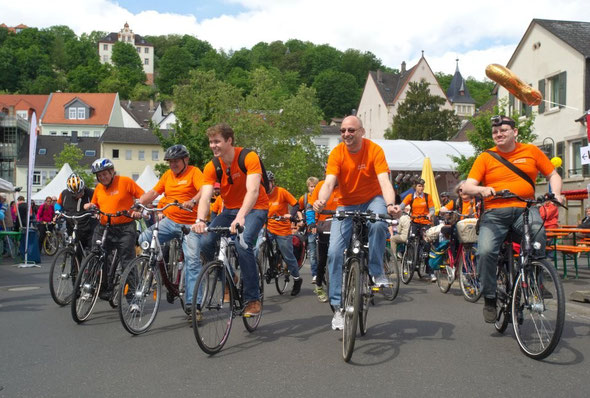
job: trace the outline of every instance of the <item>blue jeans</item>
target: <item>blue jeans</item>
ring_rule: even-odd
[[[299,269],[298,264],[293,252],[292,235],[284,236],[280,236],[267,232],[270,239],[275,239],[277,243],[277,246],[285,262],[287,263],[288,269],[291,275],[297,278],[299,277]]]
[[[507,208],[496,208],[485,211],[481,218],[478,240],[478,263],[480,278],[482,285],[482,294],[485,298],[494,299],[496,296],[496,271],[499,253],[502,244],[506,239],[511,230],[513,234],[513,238],[516,243],[521,241],[523,229],[523,216],[524,208],[512,207]],[[533,253],[535,258],[544,258],[546,241],[545,232],[542,219],[537,208],[533,206],[529,214],[529,222],[531,225],[531,235],[534,241],[541,243],[541,248]]]
[[[243,298],[245,303],[260,299],[259,281],[256,261],[254,253],[254,247],[257,236],[266,221],[268,210],[252,209],[245,217],[245,226],[243,237],[248,246],[247,250],[243,248],[238,244],[235,245],[237,251],[238,259],[242,272],[241,276],[243,280],[244,286]],[[201,236],[201,248],[207,259],[214,259],[216,243],[219,238],[216,233],[209,232]],[[210,227],[229,227],[240,209],[232,209],[224,208],[220,214],[211,222]]]
[[[331,306],[341,307],[342,289],[342,272],[344,261],[344,251],[349,245],[352,233],[352,219],[339,220],[335,218],[332,221],[330,233],[330,241],[328,251],[329,293]],[[368,222],[369,240],[369,273],[373,276],[379,276],[383,274],[383,256],[386,245],[387,224],[384,222]],[[351,211],[356,210],[365,211],[370,210],[376,213],[381,214],[386,213],[387,209],[383,197],[379,195],[374,197],[369,201],[363,204],[339,207],[337,210]]]
[[[185,260],[185,303],[190,304],[192,301],[193,290],[202,267],[200,256],[200,241],[201,237],[192,231],[184,237],[182,247]],[[191,224],[180,224],[173,221],[168,218],[163,218],[159,224],[158,239],[161,245],[176,237],[180,237],[182,233],[181,229],[183,225],[190,228]],[[152,232],[155,227],[155,224],[149,228],[142,232],[139,238],[139,242],[147,241],[151,241],[152,237]]]
[[[312,276],[317,276],[318,263],[317,262],[317,234],[312,234],[311,232],[307,234],[307,240],[308,244],[307,248],[308,252],[308,256],[310,263],[311,268]]]

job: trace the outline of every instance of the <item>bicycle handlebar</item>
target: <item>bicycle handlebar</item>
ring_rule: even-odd
[[[170,203],[161,208],[150,208],[145,206],[137,201],[134,205],[134,207],[137,207],[147,212],[162,212],[166,209],[171,206],[175,206],[183,210],[188,212],[192,212],[193,211],[189,209],[184,207],[177,201]]]
[[[555,195],[552,193],[547,193],[537,198],[530,199],[524,198],[508,190],[501,190],[491,197],[491,200],[500,199],[509,199],[513,198],[531,205],[540,204],[546,201],[550,201],[559,206],[565,209],[569,209],[565,205],[561,204],[558,200],[555,199]]]
[[[92,216],[96,215],[92,212],[90,211],[87,212],[80,215],[68,215],[62,212],[56,212],[56,214],[58,218],[63,217],[67,219],[78,220],[91,216]]]
[[[217,233],[223,236],[229,236],[233,234],[230,227],[206,227],[206,232],[212,232]],[[249,248],[243,237],[244,227],[236,223],[236,229],[237,233],[235,233],[238,239],[240,246],[244,249]]]
[[[388,223],[394,225],[398,223],[398,219],[386,213],[381,214],[375,213],[371,211],[364,211],[366,212],[355,210],[356,211],[335,210],[324,210],[319,214],[331,215],[335,218],[342,220],[346,218],[352,218],[356,217],[363,218],[371,222],[379,221],[383,221]]]

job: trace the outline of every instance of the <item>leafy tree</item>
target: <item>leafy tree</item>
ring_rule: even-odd
[[[350,114],[352,109],[356,107],[360,99],[360,91],[355,76],[349,73],[336,71],[331,69],[324,71],[317,75],[312,86],[316,91],[319,104],[326,118],[338,117]]]
[[[100,64],[98,58],[94,58],[89,61],[87,65],[79,65],[67,74],[67,79],[69,83],[69,91],[74,92],[99,92],[99,84],[111,74],[112,66],[109,64]]]
[[[348,49],[343,53],[339,69],[342,72],[352,74],[356,79],[358,87],[363,87],[367,78],[369,71],[374,70],[382,69],[382,62],[375,55],[370,52],[361,53],[359,50],[353,49]]]
[[[420,82],[410,82],[406,98],[399,106],[391,128],[386,131],[385,138],[390,139],[429,140],[446,140],[458,131],[460,123],[459,119],[452,110],[442,110],[440,107],[445,104],[445,99],[431,94],[428,81],[423,80]]]
[[[85,181],[86,185],[90,187],[94,186],[94,179],[92,175],[88,172],[86,168],[80,165],[80,161],[83,159],[84,155],[82,151],[78,146],[66,143],[63,150],[59,154],[55,154],[54,157],[55,166],[59,171],[65,163],[68,163],[72,170],[79,175]]]
[[[301,76],[308,85],[312,84],[315,77],[325,70],[332,69],[338,69],[342,54],[340,51],[326,44],[322,45],[308,47],[303,54],[301,72]]]
[[[174,86],[180,82],[188,78],[188,73],[191,67],[192,61],[191,53],[187,49],[175,46],[174,46],[165,53],[160,62],[160,67],[156,82],[162,93],[167,94],[172,94]]]
[[[484,151],[495,146],[492,136],[491,116],[502,114],[506,114],[506,102],[504,101],[489,111],[480,112],[469,119],[474,129],[467,131],[467,139],[475,149],[475,155],[471,157],[467,157],[463,155],[457,157],[453,155],[452,159],[457,165],[457,170],[460,174],[462,178],[466,178],[477,156]],[[510,117],[515,121],[515,128],[518,129],[517,141],[523,143],[529,143],[534,141],[538,137],[533,131],[535,116],[536,115],[532,114],[524,120],[521,120],[518,113],[514,112]]]
[[[112,60],[114,65],[114,69],[110,76],[99,83],[99,90],[103,92],[119,92],[122,99],[126,99],[130,98],[131,92],[137,84],[143,84],[146,80],[146,78],[141,61],[135,47],[128,43],[118,42],[113,45]]]

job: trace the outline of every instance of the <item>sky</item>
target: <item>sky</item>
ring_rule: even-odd
[[[590,9],[586,0],[539,0],[535,1],[509,0],[482,1],[478,0],[441,1],[437,0],[406,1],[386,0],[179,0],[85,0],[73,3],[65,0],[0,0],[0,22],[12,27],[21,23],[32,27],[45,28],[55,25],[67,25],[79,35],[93,31],[118,32],[127,21],[134,33],[142,35],[189,34],[211,43],[215,48],[227,51],[251,47],[261,41],[269,43],[276,40],[298,39],[319,44],[328,44],[343,51],[349,48],[372,52],[385,65],[399,70],[402,60],[411,68],[419,59],[422,51],[433,71],[454,74],[457,58],[463,77],[472,76],[480,80],[485,77],[485,67],[492,62],[506,65],[533,18],[578,21],[590,21]]]

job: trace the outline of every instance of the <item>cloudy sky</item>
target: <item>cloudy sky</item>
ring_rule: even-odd
[[[590,21],[590,8],[585,0],[538,1],[504,0],[487,1],[473,0],[441,1],[437,0],[406,1],[384,0],[170,0],[85,0],[78,2],[59,0],[0,0],[0,22],[12,26],[22,23],[34,27],[43,28],[55,25],[67,25],[78,34],[94,31],[118,32],[126,21],[135,33],[142,35],[190,34],[209,42],[216,48],[226,50],[248,48],[261,41],[287,40],[293,38],[320,44],[327,43],[341,50],[353,48],[374,53],[385,65],[398,68],[403,60],[411,67],[419,58],[423,49],[432,70],[453,74],[455,67],[455,59],[459,58],[459,65],[464,77],[473,76],[483,80],[485,67],[489,63],[506,64],[519,41],[533,18],[561,20]]]

